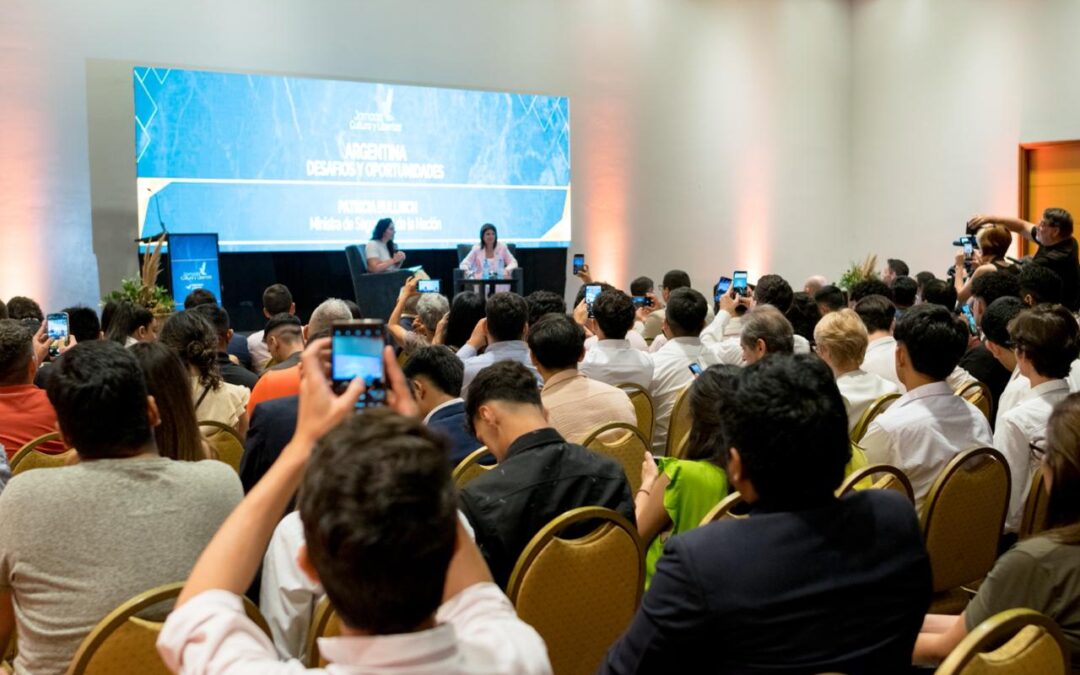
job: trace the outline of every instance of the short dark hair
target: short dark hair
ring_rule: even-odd
[[[263,338],[265,343],[271,335],[280,334],[287,334],[291,340],[295,341],[302,338],[303,332],[303,328],[302,323],[299,318],[286,312],[273,315],[268,320],[264,327]]]
[[[0,386],[8,386],[26,383],[31,361],[34,357],[32,341],[33,337],[29,329],[19,321],[12,319],[0,319]]]
[[[625,339],[626,334],[633,328],[635,320],[635,310],[631,297],[616,288],[600,292],[593,304],[593,314],[599,328],[607,339]]]
[[[1063,298],[1063,285],[1061,277],[1051,269],[1041,264],[1033,262],[1022,266],[1019,278],[1019,291],[1021,298],[1030,294],[1034,305],[1046,303],[1060,303]]]
[[[1080,356],[1080,329],[1074,316],[1064,306],[1044,304],[1025,310],[1013,319],[1008,326],[1009,334],[1016,350],[1031,362],[1036,372],[1044,377],[1065,378],[1069,375],[1072,362]]]
[[[727,461],[727,453],[731,446],[731,432],[725,422],[723,411],[727,406],[733,403],[738,390],[740,367],[732,365],[714,365],[705,370],[691,383],[688,396],[691,424],[690,436],[686,448],[686,459],[711,461],[722,468]]]
[[[874,294],[865,297],[856,302],[854,309],[870,333],[878,331],[891,331],[895,319],[896,311],[895,306],[887,296]]]
[[[490,401],[499,401],[532,405],[542,409],[540,392],[535,375],[519,361],[504,360],[482,369],[471,382],[468,388],[466,399],[466,414],[468,429],[475,436],[474,419],[482,405]]]
[[[292,294],[284,284],[276,283],[266,288],[263,293],[262,298],[263,307],[267,313],[273,315],[281,313],[288,313],[294,302]]]
[[[1009,323],[1024,310],[1025,306],[1020,299],[1012,296],[1006,296],[997,299],[988,305],[982,316],[980,327],[986,339],[1002,347],[1011,349],[1013,345],[1009,332]]]
[[[359,306],[355,301],[347,299],[342,300],[348,308],[352,319],[356,320],[364,318],[361,308]]]
[[[788,319],[776,308],[771,305],[759,304],[752,309],[743,317],[740,338],[740,344],[747,347],[754,347],[759,339],[765,343],[765,349],[768,354],[793,352],[793,328]]]
[[[1070,236],[1073,231],[1073,220],[1069,212],[1060,208],[1048,208],[1044,210],[1042,218],[1048,225],[1058,228],[1062,236]]]
[[[906,347],[914,370],[936,380],[944,380],[956,367],[967,348],[968,338],[967,329],[953,313],[940,305],[920,304],[906,311],[897,321],[893,336],[897,343]]]
[[[381,635],[411,632],[435,612],[441,601],[446,573],[456,545],[457,503],[448,463],[445,441],[416,420],[384,410],[371,410],[349,418],[320,439],[312,452],[299,494],[298,503],[308,554],[332,603],[346,626]]]
[[[651,278],[644,276],[639,276],[632,281],[630,285],[630,294],[633,296],[643,296],[654,290],[654,283]]]
[[[40,305],[34,300],[28,297],[22,296],[14,296],[8,301],[7,306],[8,318],[16,320],[29,319],[36,319],[39,323],[44,321],[45,317]]]
[[[803,336],[809,343],[814,344],[814,330],[821,316],[818,306],[808,293],[801,291],[794,293],[792,302],[785,316],[790,323],[795,335]]]
[[[909,267],[905,262],[899,259],[887,259],[887,265],[893,272],[897,276],[909,276]]]
[[[217,305],[217,299],[213,293],[206,289],[200,288],[194,290],[188,294],[183,303],[184,309],[189,309],[206,304]]]
[[[707,302],[702,294],[691,288],[680,288],[670,294],[665,313],[665,318],[675,337],[698,337],[703,329],[708,310]]]
[[[786,313],[790,307],[793,300],[793,290],[789,283],[777,274],[767,274],[758,279],[754,292],[754,299],[757,304],[770,304],[782,313]]]
[[[905,308],[912,306],[915,302],[918,291],[918,285],[916,281],[909,276],[902,275],[896,277],[892,283],[893,301],[898,307]]]
[[[996,271],[976,276],[972,283],[972,296],[980,299],[988,305],[1001,297],[1020,297],[1020,288],[1018,279],[1016,275],[1005,271]]]
[[[459,348],[467,342],[480,319],[484,318],[485,310],[484,300],[478,293],[471,291],[462,291],[453,298],[448,316],[445,341],[447,345],[453,348]]]
[[[831,371],[819,358],[811,355],[789,355],[779,354],[757,362],[743,369],[739,376],[737,393],[721,410],[724,424],[730,434],[730,445],[738,451],[744,471],[762,500],[783,508],[794,508],[831,496],[843,480],[845,467],[850,460],[851,451],[845,406]]]
[[[217,360],[217,352],[218,340],[213,326],[205,316],[195,311],[184,311],[173,315],[163,325],[159,338],[161,342],[175,350],[185,364],[199,370],[199,384],[214,390],[219,389],[222,381]]]
[[[688,273],[682,270],[669,270],[663,277],[662,283],[662,287],[670,292],[680,288],[687,288],[691,287],[691,281]]]
[[[925,292],[925,286],[927,282],[936,279],[936,275],[932,272],[928,271],[921,271],[916,274],[914,278],[915,278],[918,284],[919,288]]]
[[[80,456],[87,458],[128,457],[139,453],[153,439],[147,411],[148,393],[143,374],[134,355],[116,342],[96,340],[77,344],[52,366],[47,391],[48,397],[56,412],[60,428],[69,446],[77,449]]]
[[[858,282],[852,286],[849,293],[851,302],[857,303],[862,299],[871,295],[880,295],[891,301],[893,298],[892,289],[886,284],[878,278],[870,278]]]
[[[83,342],[100,339],[101,325],[96,311],[91,308],[79,305],[66,308],[62,310],[69,315],[69,327],[70,333],[77,342]]]
[[[524,334],[529,315],[529,308],[527,302],[519,295],[509,292],[498,292],[488,298],[485,307],[485,312],[488,332],[495,342],[515,340],[520,340]]]
[[[831,311],[837,311],[847,306],[847,299],[843,291],[835,285],[825,285],[814,294],[814,301],[818,304],[824,305]]]
[[[153,314],[146,308],[129,300],[121,300],[116,306],[109,321],[109,325],[105,335],[106,339],[125,345],[128,338],[140,328],[150,326],[154,319]]]
[[[464,377],[464,366],[462,362],[451,349],[443,345],[436,345],[422,347],[413,352],[412,356],[406,361],[403,370],[406,377],[412,379],[423,376],[444,394],[455,397],[460,396]]]
[[[924,302],[939,305],[945,307],[950,310],[954,310],[957,304],[958,296],[954,285],[947,283],[946,281],[934,278],[927,281],[922,288],[922,297]]]
[[[230,318],[227,311],[219,305],[215,304],[201,304],[190,309],[197,312],[205,317],[211,324],[214,328],[219,341],[226,340],[230,329]]]
[[[575,367],[583,354],[585,338],[584,329],[566,314],[550,314],[541,318],[530,330],[528,337],[528,345],[533,356],[541,366],[547,369],[565,369]]]
[[[561,314],[566,314],[567,310],[566,303],[562,296],[551,291],[543,290],[537,290],[525,297],[529,310],[529,317],[528,321],[530,326],[543,316],[550,313]]]

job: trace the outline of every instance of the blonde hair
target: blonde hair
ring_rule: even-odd
[[[829,360],[834,362],[838,368],[858,368],[862,362],[868,345],[868,334],[865,326],[855,311],[845,308],[838,311],[826,314],[817,324],[814,331],[815,341],[819,349],[824,348],[828,353]]]

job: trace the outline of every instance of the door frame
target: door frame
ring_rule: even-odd
[[[1080,148],[1080,140],[1060,140],[1051,141],[1020,143],[1018,147],[1019,166],[1018,179],[1018,218],[1026,219],[1029,199],[1028,190],[1029,151],[1061,146],[1067,146],[1074,145]],[[1025,255],[1034,254],[1034,245],[1021,235],[1018,239],[1017,248],[1017,257],[1021,258]]]

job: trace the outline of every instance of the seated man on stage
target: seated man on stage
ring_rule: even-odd
[[[397,249],[393,241],[396,229],[391,218],[383,218],[378,221],[373,231],[371,239],[367,242],[365,250],[368,272],[373,273],[384,273],[398,270],[405,259],[405,253]]]

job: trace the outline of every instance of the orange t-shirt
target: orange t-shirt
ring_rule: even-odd
[[[56,413],[48,399],[45,391],[32,384],[0,387],[0,440],[9,461],[23,445],[37,437],[58,430]],[[51,454],[61,453],[66,450],[61,439],[45,443],[38,447],[40,451]]]
[[[247,413],[250,421],[255,406],[264,401],[299,394],[300,378],[299,365],[277,370],[273,369],[266,370],[256,384],[251,393],[247,406]]]

